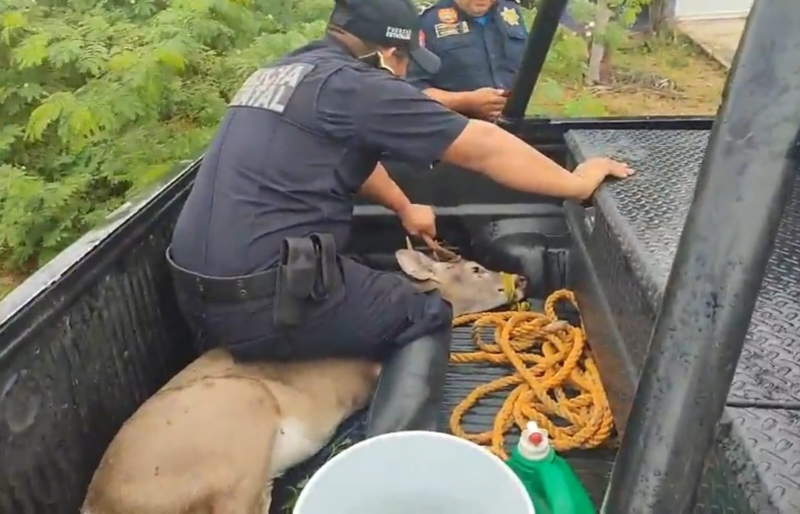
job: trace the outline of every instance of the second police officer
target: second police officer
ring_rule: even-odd
[[[441,59],[441,66],[437,73],[430,73],[417,66],[412,65],[409,71],[409,81],[428,95],[452,109],[471,117],[493,120],[501,113],[521,63],[528,35],[519,5],[511,0],[440,0],[421,12],[422,29],[419,42]]]

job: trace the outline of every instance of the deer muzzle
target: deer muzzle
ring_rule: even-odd
[[[505,273],[501,273],[505,292],[505,293],[510,304],[511,303],[525,299],[525,292],[527,285],[527,280],[524,276],[515,274]]]

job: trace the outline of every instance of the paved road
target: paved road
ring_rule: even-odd
[[[700,20],[694,21],[686,20],[677,22],[677,28],[693,40],[714,58],[723,64],[726,68],[730,68],[737,47],[746,21],[744,18],[732,19]]]

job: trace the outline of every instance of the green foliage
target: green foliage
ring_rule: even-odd
[[[259,66],[322,34],[333,3],[329,0],[6,0],[0,6],[0,242],[0,270],[24,273],[35,268],[103,219],[129,197],[162,178],[176,163],[198,154],[212,135],[229,100],[246,76]],[[587,44],[582,36],[561,30],[544,69],[548,77],[540,84],[554,100],[564,96],[559,84],[580,80],[586,65]],[[598,113],[589,98],[572,98],[564,103],[563,114],[569,115]],[[650,0],[626,0],[616,22],[622,27],[631,20],[636,7]],[[573,9],[590,17],[594,14],[588,0],[573,0]],[[614,40],[613,29],[603,36]],[[533,13],[525,12],[528,24]]]
[[[199,153],[212,135],[230,97],[248,74],[260,65],[322,34],[332,4],[327,0],[172,0],[6,0],[0,7],[0,233],[0,267],[19,272],[36,267],[101,220],[130,195],[160,179],[177,162]]]
[[[534,102],[529,107],[527,113],[536,116],[540,115],[574,117],[584,117],[603,116],[607,114],[601,102],[585,92],[574,95],[568,93],[567,88],[580,89],[587,69],[590,46],[593,39],[601,42],[608,49],[613,51],[627,42],[629,31],[644,7],[650,4],[651,0],[607,0],[607,6],[613,15],[605,30],[601,32],[595,29],[593,24],[598,10],[595,0],[570,0],[567,7],[568,12],[572,19],[581,24],[587,25],[587,33],[580,34],[563,27],[559,27],[545,64],[537,89],[538,94],[552,103],[557,103],[561,108],[555,111],[543,109]],[[535,8],[525,11],[526,22],[529,26],[535,15]]]

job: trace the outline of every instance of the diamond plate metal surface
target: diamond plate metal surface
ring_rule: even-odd
[[[707,131],[574,131],[567,135],[569,146],[578,159],[607,155],[630,163],[637,171],[637,175],[625,181],[606,186],[597,194],[597,206],[617,242],[617,248],[610,247],[609,251],[623,253],[640,290],[648,300],[653,311],[657,311],[693,195],[697,175],[708,138]],[[732,387],[729,400],[739,402],[766,402],[794,407],[800,406],[800,302],[800,195],[795,192],[783,218],[753,316],[747,339]]]
[[[800,513],[800,412],[791,410],[728,408],[722,419],[723,432],[718,440],[718,446],[730,464],[734,479],[746,496],[752,511],[760,514],[769,513]]]
[[[741,408],[727,407],[716,447],[709,456],[703,482],[698,492],[697,512],[800,512],[800,427],[798,423],[800,403],[800,256],[800,204],[799,183],[785,212],[759,295],[744,348],[728,400]],[[594,156],[607,156],[625,161],[637,170],[637,175],[625,181],[604,186],[594,198],[597,209],[595,227],[589,242],[591,255],[607,298],[642,299],[647,305],[630,305],[628,301],[614,304],[612,315],[636,362],[641,364],[693,195],[697,176],[709,135],[707,131],[633,131],[589,130],[568,132],[567,142],[576,163]]]
[[[600,156],[607,156],[626,162],[637,171],[636,175],[624,181],[607,184],[596,195],[595,202],[600,212],[606,216],[632,264],[634,273],[652,305],[656,306],[661,302],[661,297],[694,192],[697,173],[708,141],[708,131],[634,131],[588,130],[569,132],[566,137],[570,149],[579,161]]]
[[[726,456],[717,444],[711,450],[705,462],[705,469],[702,481],[696,492],[696,501],[693,514],[736,514],[755,513],[762,514],[768,511],[754,510],[750,508],[742,489],[734,486],[736,484],[734,474]]]

